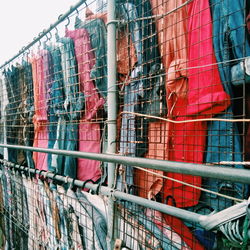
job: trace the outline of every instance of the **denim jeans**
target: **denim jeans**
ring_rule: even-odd
[[[231,72],[232,80],[232,84],[237,86],[239,85],[250,84],[250,56],[239,63],[233,66],[232,65]]]
[[[57,44],[59,47],[61,54],[61,60],[63,76],[63,86],[64,96],[63,105],[59,105],[59,110],[55,111],[59,116],[58,124],[64,124],[64,127],[57,126],[57,131],[56,142],[53,147],[59,149],[72,150],[77,150],[78,128],[78,121],[80,118],[81,111],[84,106],[84,98],[83,94],[79,90],[78,78],[77,77],[76,63],[74,51],[74,45],[73,40],[67,37],[59,38],[58,36],[57,40]],[[59,174],[70,176],[72,178],[76,178],[76,174],[77,162],[75,158],[69,156],[61,157],[53,154],[52,159],[52,164],[51,169],[58,167],[62,169],[57,169]]]
[[[210,5],[212,13],[213,23],[213,40],[215,53],[217,62],[222,63],[218,65],[219,67],[220,75],[225,91],[233,98],[234,95],[232,85],[231,68],[233,64],[226,61],[234,59],[240,59],[250,54],[250,47],[245,35],[245,25],[244,14],[245,8],[243,4],[244,0],[235,1],[233,2],[225,0],[210,0]],[[236,161],[240,162],[243,160],[241,142],[241,141],[236,123],[218,121],[208,122],[208,140],[206,152],[206,163],[215,163],[223,161]],[[216,192],[220,192],[225,187],[229,187],[226,182],[208,179],[204,180],[204,184],[209,186],[210,189]],[[242,198],[246,197],[248,186],[237,183],[234,184],[230,184],[230,192],[236,192],[235,197]],[[220,118],[233,119],[233,102],[232,105],[223,113],[216,116],[215,118]],[[219,203],[223,204],[223,201],[220,202],[216,199],[222,199],[219,197],[215,197],[212,206],[215,210]],[[243,165],[235,165],[234,168],[243,168]],[[224,208],[228,206],[228,202],[226,202]]]
[[[55,143],[57,138],[56,133],[58,133],[57,129],[57,125],[59,120],[59,116],[63,109],[63,104],[65,97],[63,86],[64,82],[63,81],[63,76],[61,60],[61,54],[60,50],[58,46],[47,46],[46,48],[50,51],[52,58],[53,66],[53,70],[52,74],[53,76],[52,83],[50,87],[50,97],[48,109],[49,114],[50,114],[48,118],[49,120],[48,132],[49,134],[48,148],[54,148]],[[52,155],[48,153],[48,170],[54,172],[57,170],[55,169],[58,165],[52,166]],[[58,159],[58,163],[63,164],[63,160],[59,161]],[[63,156],[56,156],[60,159],[63,159]],[[60,136],[60,134],[57,135]]]
[[[123,113],[122,116],[121,134],[120,139],[120,154],[128,156],[135,156],[136,150],[136,139],[135,120],[136,118],[134,114]],[[124,105],[123,112],[136,112],[135,107],[138,102],[139,96],[143,96],[143,81],[139,79],[139,80],[135,79],[140,75],[141,69],[142,68],[138,67],[131,73],[131,82],[127,85],[125,85],[124,96]],[[130,166],[120,166],[120,171],[122,168],[122,173],[117,175],[117,188],[120,190],[124,190],[126,184],[129,186],[133,185],[133,168]]]

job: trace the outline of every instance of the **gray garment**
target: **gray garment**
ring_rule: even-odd
[[[129,210],[118,205],[117,209],[118,221],[118,237],[123,240],[126,246],[127,247],[131,249],[150,249],[161,250],[163,249],[161,243],[150,230],[152,230],[152,228],[149,230],[142,224],[138,221],[138,216],[134,216]],[[167,246],[166,250],[171,249],[176,249],[174,248],[168,248]]]
[[[81,234],[80,233],[79,227],[80,219],[81,218],[77,217],[75,209],[72,205],[73,203],[74,205],[74,194],[73,197],[71,195],[67,195],[71,193],[66,192],[64,188],[60,186],[57,186],[57,190],[60,197],[63,202],[64,209],[66,216],[66,221],[68,234],[68,238],[70,249],[89,249],[86,244],[84,235],[85,237],[84,228]]]
[[[136,117],[132,114],[123,113],[122,116],[121,134],[120,139],[120,154],[128,156],[136,156],[136,138],[135,121]],[[132,80],[139,77],[141,72],[141,67],[135,68],[131,74],[131,81],[129,85],[125,85],[124,96],[124,105],[123,112],[132,112],[132,113],[136,112],[135,108],[137,103],[138,103],[139,97],[143,97],[143,84],[142,80]],[[126,189],[126,185],[127,186],[133,185],[133,168],[130,166],[123,166],[123,165],[118,168],[119,173],[117,179],[117,189],[122,190]]]
[[[79,223],[83,229],[83,237],[86,249],[93,250],[103,249],[99,241],[97,234],[95,230],[95,222],[92,215],[90,218],[89,213],[93,214],[92,213],[92,208],[86,204],[84,204],[80,203],[75,193],[70,189],[68,189],[66,194],[68,198],[68,205],[72,206],[73,209],[76,215],[79,219]]]
[[[48,238],[48,248],[51,249],[57,249],[58,246],[59,248],[59,245],[56,239],[56,234],[53,220],[52,213],[51,201],[50,200],[46,193],[45,188],[43,182],[39,179],[37,184],[39,188],[40,193],[44,207],[44,213],[46,220],[46,228],[48,232],[49,237]]]
[[[64,209],[63,201],[62,200],[58,193],[55,185],[51,184],[50,187],[53,193],[54,198],[56,201],[58,207],[60,219],[60,228],[61,238],[59,244],[60,244],[60,248],[61,250],[65,250],[69,249],[69,243],[68,239],[69,239],[68,229],[67,218],[67,214],[65,210]]]
[[[97,242],[99,243],[101,249],[105,250],[108,249],[107,246],[107,222],[101,213],[93,206],[91,204],[83,193],[79,190],[76,193],[76,195],[80,202],[82,206],[87,208],[87,212],[89,217],[94,221],[94,229],[96,233],[97,238]]]

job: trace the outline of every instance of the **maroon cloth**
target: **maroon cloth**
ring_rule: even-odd
[[[94,53],[91,47],[90,40],[88,32],[84,29],[71,30],[73,31],[66,30],[66,36],[71,38],[74,42],[75,48],[75,53],[78,66],[78,70],[80,86],[80,91],[84,93],[85,99],[85,111],[80,121],[79,128],[79,151],[87,152],[100,153],[100,146],[101,142],[100,131],[100,124],[96,120],[97,116],[97,112],[103,105],[105,101],[98,93],[93,80],[91,80],[90,75],[91,70],[95,63]],[[77,174],[77,178],[83,181],[90,179],[94,181],[98,180],[101,176],[100,162],[98,161],[80,158],[78,160]]]

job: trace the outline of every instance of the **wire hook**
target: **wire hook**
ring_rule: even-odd
[[[68,26],[70,23],[70,18],[68,16],[67,19],[68,23],[64,26],[67,27],[68,27]]]

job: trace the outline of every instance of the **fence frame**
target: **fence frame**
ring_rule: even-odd
[[[120,199],[148,207],[191,222],[198,223],[207,218],[207,216],[202,215],[182,209],[174,207],[119,191],[114,188],[115,172],[116,164],[123,164],[151,169],[160,170],[169,172],[187,174],[209,178],[213,178],[235,182],[250,184],[250,170],[242,169],[237,169],[213,166],[208,166],[204,164],[195,164],[152,159],[147,158],[131,157],[116,154],[116,136],[117,126],[116,122],[117,114],[116,59],[116,26],[119,20],[116,20],[115,11],[116,5],[114,0],[108,0],[107,42],[108,84],[107,110],[108,116],[107,124],[108,136],[108,146],[107,153],[91,153],[75,151],[60,150],[4,144],[0,144],[0,148],[6,148],[19,149],[28,151],[48,153],[96,160],[104,162],[108,162],[108,187],[104,186],[98,186],[98,184],[86,183],[82,181],[58,175],[48,172],[48,173],[15,164],[1,159],[0,163],[4,164],[9,167],[15,169],[45,176],[48,178],[64,182],[74,183],[75,186],[81,187],[84,185],[89,189],[95,191],[99,190],[100,193],[108,197],[108,239],[110,249],[113,249],[115,238],[114,226],[115,220],[115,215],[114,210],[116,199]],[[32,46],[48,34],[62,22],[70,17],[68,16],[77,10],[81,6],[87,1],[81,0],[73,6],[64,14],[59,16],[58,20],[47,29],[43,30],[33,41],[23,48],[14,56],[9,60],[0,66],[0,70],[24,53]]]

